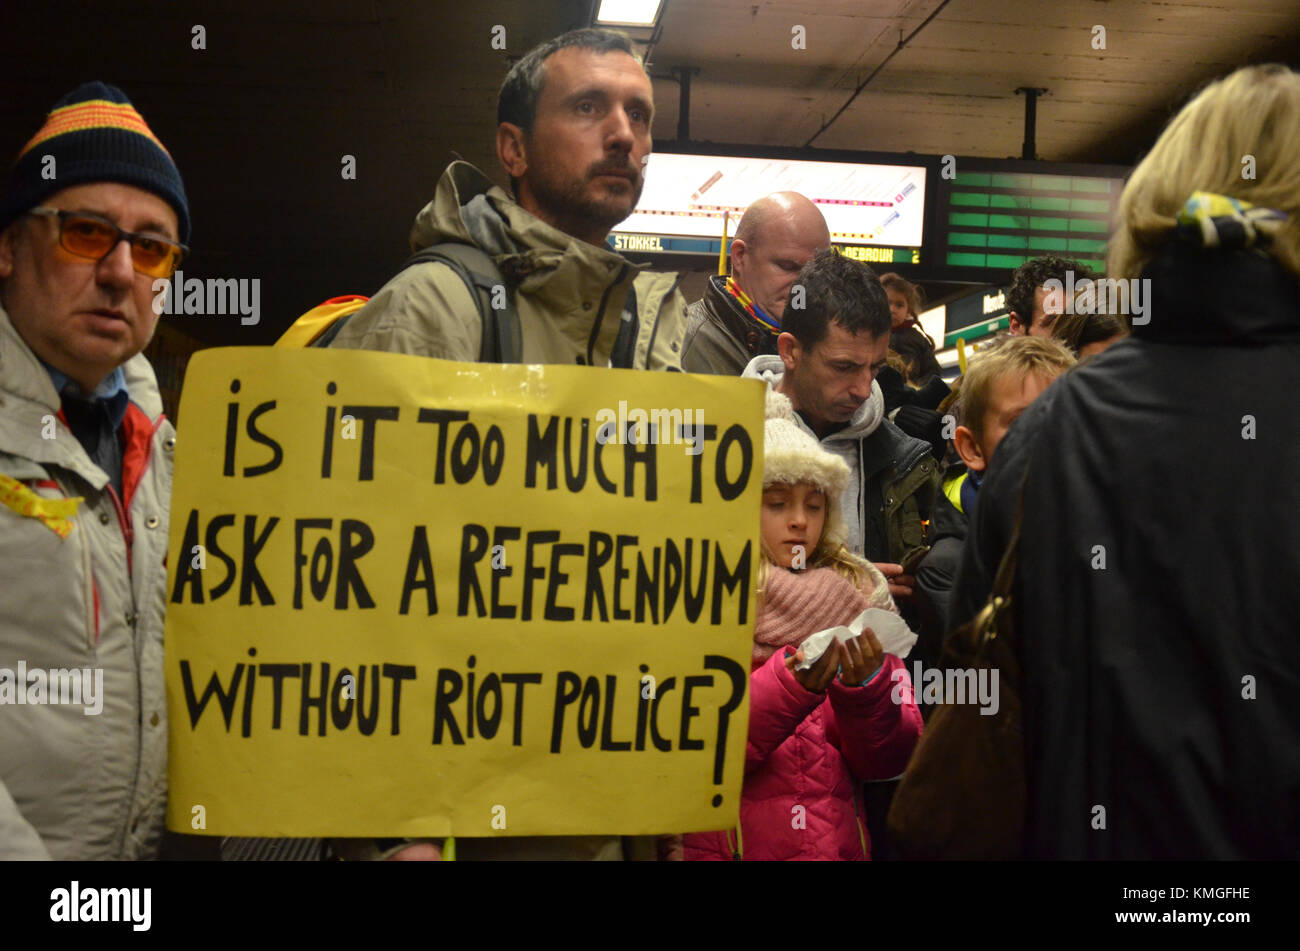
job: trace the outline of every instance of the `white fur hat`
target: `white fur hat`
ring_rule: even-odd
[[[823,537],[833,543],[843,544],[847,536],[841,513],[841,496],[850,478],[850,468],[844,460],[825,449],[796,421],[792,404],[789,398],[769,387],[767,392],[763,484],[764,488],[777,483],[794,484],[803,482],[815,485],[826,494],[828,511]]]

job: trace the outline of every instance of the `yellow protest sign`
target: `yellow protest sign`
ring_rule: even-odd
[[[169,560],[166,671],[170,723],[169,826],[178,831],[251,836],[460,836],[666,833],[728,828],[737,823],[747,724],[762,468],[763,387],[758,381],[590,368],[467,364],[360,351],[231,348],[198,352],[188,368],[176,457]]]

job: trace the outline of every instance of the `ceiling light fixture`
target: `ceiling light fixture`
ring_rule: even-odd
[[[661,15],[664,4],[663,0],[599,0],[599,7],[594,19],[594,25],[610,26],[653,28]]]

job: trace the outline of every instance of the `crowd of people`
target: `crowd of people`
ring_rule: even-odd
[[[651,149],[652,80],[620,33],[579,29],[537,47],[512,66],[499,94],[496,148],[510,191],[462,160],[449,166],[410,231],[414,261],[315,344],[476,362],[496,352],[466,269],[498,273],[510,288],[514,362],[726,374],[766,383],[760,566],[740,828],[664,836],[650,847],[611,835],[457,840],[459,858],[881,859],[909,852],[886,819],[936,709],[957,701],[921,696],[913,673],[950,664],[950,634],[984,610],[1008,546],[1020,548],[1011,601],[1023,721],[1024,817],[1006,855],[1040,858],[1300,857],[1300,707],[1292,698],[1300,664],[1300,541],[1290,517],[1300,511],[1300,434],[1281,392],[1300,368],[1300,76],[1282,66],[1247,66],[1203,89],[1173,120],[1126,184],[1109,250],[1108,279],[1149,282],[1149,317],[1138,324],[1119,306],[1072,306],[1051,287],[1097,277],[1073,260],[1034,258],[1011,277],[1009,334],[975,354],[964,377],[950,386],[918,321],[919,288],[833,251],[825,218],[805,195],[777,192],[749,206],[730,246],[730,269],[688,307],[674,277],[628,263],[605,239],[636,207]],[[103,669],[102,714],[52,705],[0,706],[0,858],[131,859],[157,857],[163,844],[168,725],[162,680],[166,550],[174,436],[143,350],[155,329],[154,280],[170,277],[186,250],[191,210],[173,158],[119,88],[91,82],[64,96],[18,156],[0,214],[0,668]],[[870,607],[899,615],[919,638],[908,660],[886,652],[872,628],[808,657],[801,646],[811,633],[849,622]],[[351,859],[439,859],[440,841],[337,839],[331,848]],[[950,776],[944,793],[959,804],[970,776]]]

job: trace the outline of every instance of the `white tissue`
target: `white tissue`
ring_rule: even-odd
[[[795,668],[803,671],[813,666],[835,638],[843,642],[860,635],[865,627],[870,627],[886,653],[905,659],[918,637],[897,614],[878,608],[868,608],[859,615],[847,626],[840,626],[813,633],[800,646],[804,653],[804,661]]]

